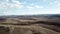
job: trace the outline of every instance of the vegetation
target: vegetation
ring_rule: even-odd
[[[31,16],[24,16],[26,17],[22,16],[21,17],[19,16],[16,17],[15,15],[15,17],[11,16],[12,17],[8,16],[10,17],[6,16],[5,17],[4,19],[4,15],[1,19],[0,17],[0,30],[1,28],[0,33],[4,34],[6,32],[6,34],[60,34],[60,18],[54,17],[55,18],[50,18],[49,16],[49,19],[46,15],[45,17],[43,16],[38,16],[40,17],[34,16],[35,17]],[[4,33],[2,33],[3,31]],[[47,17],[47,18],[46,19],[46,17]]]

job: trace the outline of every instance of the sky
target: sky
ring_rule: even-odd
[[[60,0],[0,0],[0,15],[29,15],[42,14],[60,14]]]

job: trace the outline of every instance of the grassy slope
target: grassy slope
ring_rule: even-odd
[[[10,26],[18,28],[29,28],[31,30],[38,31],[36,32],[41,32],[43,34],[60,34],[60,27],[58,26],[51,25],[53,22],[53,25],[56,21],[56,24],[58,20],[59,22],[58,21],[59,25],[60,23],[59,19],[52,19],[40,18],[33,18],[37,20],[27,20],[15,18],[8,18],[6,21],[2,22],[0,22],[1,27],[2,26],[6,26],[4,25],[9,26]],[[41,23],[42,23],[42,24],[41,25]],[[36,24],[37,24],[37,25],[36,26]],[[57,31],[57,32],[56,33],[56,31]]]

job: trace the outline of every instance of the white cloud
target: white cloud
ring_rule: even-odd
[[[51,2],[48,4],[52,4],[51,5],[55,3]]]
[[[13,3],[18,4],[23,4],[17,0],[12,0]]]
[[[49,2],[49,4],[54,5],[60,3],[56,0],[54,1]]]
[[[6,15],[13,15],[15,13],[12,11],[7,11],[3,13]]]
[[[10,1],[8,0],[2,0],[2,2],[6,2],[5,3]]]
[[[47,14],[60,14],[60,10],[59,9],[55,9],[53,10],[48,10],[43,13]]]
[[[45,2],[49,0],[43,0]]]
[[[18,9],[23,8],[23,7],[22,3],[17,0],[12,0],[13,3],[9,3],[8,4],[9,0],[3,0],[3,1],[0,5],[0,7],[4,8],[4,7],[9,9],[10,8],[17,8]]]
[[[35,5],[35,8],[45,8],[43,6]]]
[[[12,11],[8,11],[3,14],[5,15],[32,15],[37,13],[35,12],[30,12],[32,11],[24,12],[16,12]]]
[[[27,8],[31,10],[32,9],[41,9],[45,7],[37,5],[33,5],[31,6],[27,6]]]
[[[22,3],[16,0],[12,0],[13,3],[9,5],[12,7],[15,8],[23,8],[23,7]]]
[[[56,9],[54,10],[46,10],[40,11],[42,10],[37,11],[39,10],[35,11],[30,11],[24,12],[20,12],[8,11],[3,14],[8,15],[30,15],[41,14],[60,14],[60,9]]]
[[[29,9],[33,9],[35,7],[29,6],[26,7]]]
[[[7,4],[7,7],[10,8],[15,8],[20,9],[18,8],[23,8],[24,6],[20,4]]]
[[[54,1],[54,3],[58,3],[58,1]]]
[[[34,3],[30,4],[32,6],[35,4],[32,4]]]
[[[60,6],[60,2],[59,4],[56,5]]]
[[[40,6],[36,5],[35,6],[36,8],[40,8]]]

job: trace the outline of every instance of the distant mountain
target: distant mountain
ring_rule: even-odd
[[[59,17],[60,19],[60,14],[55,14],[57,15],[52,15],[49,17]]]
[[[12,15],[4,16],[0,16],[0,18],[18,18],[22,17],[20,18],[32,17],[38,17],[36,18],[40,17],[49,18],[55,18],[53,17],[58,18],[60,18],[60,14],[43,14],[39,15]]]

